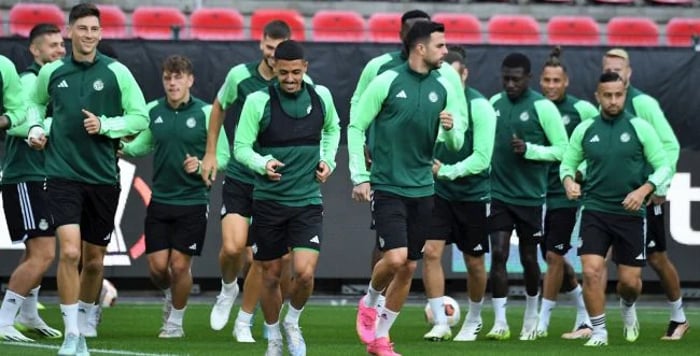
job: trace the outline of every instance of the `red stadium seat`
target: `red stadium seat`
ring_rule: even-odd
[[[599,26],[593,18],[588,16],[554,16],[548,21],[547,28],[548,43],[555,45],[598,45],[601,43]]]
[[[179,26],[180,30],[180,38],[184,38],[186,23],[186,17],[180,10],[174,7],[146,6],[140,6],[135,9],[132,14],[132,34],[136,37],[146,39],[173,39],[173,26]]]
[[[244,18],[237,10],[225,8],[199,8],[192,13],[190,17],[190,34],[192,38],[206,40],[239,40],[244,39]]]
[[[446,40],[449,44],[454,43],[481,43],[482,41],[481,25],[479,21],[475,16],[470,14],[448,13],[437,13],[431,18],[436,22],[443,23],[445,26],[445,32]]]
[[[96,5],[100,12],[100,21],[102,29],[102,37],[109,39],[121,39],[127,37],[126,16],[119,6],[113,5]]]
[[[671,18],[666,27],[667,44],[670,46],[690,46],[692,43],[692,35],[700,36],[700,18]]]
[[[270,22],[274,20],[280,20],[285,22],[291,29],[293,39],[302,41],[305,40],[305,26],[304,19],[298,11],[290,9],[259,9],[254,11],[250,19],[251,35],[250,35],[253,40],[261,39],[264,27]]]
[[[16,3],[9,12],[9,25],[11,35],[18,35],[24,37],[28,37],[31,30],[36,24],[43,23],[49,23],[57,25],[60,29],[66,25],[66,20],[65,15],[57,5],[53,4],[43,4],[21,3]]]
[[[692,6],[693,2],[693,0],[651,0],[652,3],[658,5],[675,5],[688,6]]]
[[[608,22],[607,29],[607,41],[608,45],[632,46],[657,46],[659,43],[659,30],[657,24],[652,20],[648,18],[636,17],[614,17]]]
[[[535,19],[528,15],[493,15],[487,25],[489,36],[489,43],[494,44],[527,44],[529,45],[541,43],[540,36],[539,25]]]
[[[634,4],[634,0],[595,0],[595,2],[603,4],[626,5],[632,5]]]
[[[322,10],[315,13],[312,20],[313,40],[318,41],[360,42],[365,41],[365,21],[359,13],[352,11],[334,11]]]
[[[378,12],[371,15],[368,21],[369,34],[371,42],[392,43],[396,43],[401,42],[399,34],[401,27],[401,13],[390,13]]]

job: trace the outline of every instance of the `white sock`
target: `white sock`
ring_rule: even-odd
[[[383,337],[389,337],[389,332],[399,313],[400,312],[395,312],[384,308],[381,315],[379,317],[379,321],[376,329],[375,336],[377,339]]]
[[[38,310],[38,297],[39,291],[41,286],[37,286],[36,288],[31,289],[29,293],[26,297],[23,304],[21,305],[19,313],[25,319],[39,319]]]
[[[171,288],[164,288],[166,289],[162,289],[163,294],[165,299],[170,302],[172,301],[172,293]]]
[[[67,305],[61,304],[60,306],[65,328],[64,337],[70,334],[78,336],[80,334],[78,326],[78,303]]]
[[[671,313],[670,320],[679,323],[684,323],[687,321],[683,308],[682,297],[675,301],[670,301],[668,302],[671,310]]]
[[[538,327],[537,329],[540,330],[547,331],[551,316],[551,312],[556,305],[556,301],[549,300],[543,297],[542,302],[540,309]]]
[[[90,314],[94,305],[91,303],[87,303],[83,301],[79,300],[78,303],[78,324],[79,330],[81,334],[85,334],[88,327],[88,317]]]
[[[271,325],[266,322],[265,322],[264,326],[267,331],[267,335],[268,341],[271,340],[282,340],[282,337],[280,329],[279,322],[277,322]]]
[[[572,300],[576,302],[577,311],[575,328],[577,328],[583,324],[591,326],[591,320],[586,309],[585,302],[583,297],[581,285],[579,283],[573,290],[566,293]]]
[[[236,322],[239,323],[247,325],[251,325],[252,323],[253,314],[249,313],[246,312],[241,309],[240,309],[237,316]]]
[[[14,320],[20,308],[26,299],[22,296],[8,289],[5,294],[2,304],[0,308],[0,326],[14,325]]]
[[[620,304],[623,321],[625,324],[629,325],[633,324],[636,317],[636,309],[634,301],[630,302],[621,298],[620,300]]]
[[[592,325],[593,330],[593,334],[597,336],[602,336],[606,338],[607,338],[606,319],[606,318],[605,314],[601,314],[601,315],[593,317],[590,318]]]
[[[386,297],[384,295],[380,294],[377,301],[377,306],[383,308],[386,303]]]
[[[466,319],[468,321],[474,321],[474,322],[478,321],[481,317],[481,311],[483,304],[483,297],[482,300],[478,302],[474,302],[469,299],[469,308]]]
[[[378,304],[378,300],[381,295],[382,291],[375,290],[372,286],[371,280],[370,282],[366,296],[364,300],[365,306],[370,307],[376,308]]]
[[[183,326],[183,319],[186,308],[186,307],[181,308],[183,309],[177,309],[173,307],[171,313],[170,313],[168,318],[167,323],[179,326]]]
[[[435,325],[447,325],[447,317],[445,311],[444,300],[442,296],[440,297],[432,298],[428,298],[428,303],[432,312],[433,316],[433,321]]]
[[[524,314],[524,318],[528,319],[529,318],[536,318],[537,316],[538,311],[539,293],[538,294],[534,296],[530,296],[526,294],[526,306]]]
[[[507,303],[507,296],[502,298],[492,298],[492,302],[494,310],[495,318],[495,324],[499,324],[503,326],[507,325],[506,313]]]
[[[288,303],[287,313],[284,322],[286,324],[298,325],[300,316],[304,308],[298,309],[294,308],[291,303]]]
[[[235,289],[237,285],[237,278],[232,281],[232,282],[227,284],[222,279],[222,293],[228,296],[232,297],[235,291]]]

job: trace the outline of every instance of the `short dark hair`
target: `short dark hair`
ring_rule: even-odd
[[[465,67],[467,63],[466,53],[465,49],[461,46],[452,45],[447,47],[448,52],[444,58],[444,62],[450,63],[454,63],[456,61],[460,61]]]
[[[302,46],[299,42],[292,40],[285,40],[278,45],[275,50],[274,58],[278,60],[288,60],[292,61],[302,59],[300,60],[304,60],[304,50]]]
[[[38,38],[44,35],[48,34],[52,34],[61,33],[61,31],[56,25],[47,23],[41,23],[34,26],[31,30],[29,36],[29,42],[31,43]]]
[[[90,3],[81,3],[72,7],[69,14],[69,24],[73,24],[77,20],[81,18],[93,16],[97,17],[100,21],[100,12],[98,8],[94,4]]]
[[[562,68],[563,71],[566,72],[566,68],[561,59],[561,56],[562,50],[560,46],[555,46],[550,53],[550,54],[547,60],[544,65],[544,67],[558,67]]]
[[[432,19],[431,18],[425,11],[414,9],[416,10],[410,10],[404,13],[401,18],[401,25],[405,24],[408,20],[413,19],[420,18],[428,20],[428,21]]]
[[[171,55],[164,60],[162,67],[163,72],[193,74],[193,67],[192,63],[190,59],[184,56],[180,55]]]
[[[287,39],[291,38],[291,30],[289,26],[286,22],[279,20],[273,20],[265,25],[263,32],[263,38],[267,37],[271,39]]]
[[[502,68],[522,68],[525,74],[530,74],[531,70],[531,62],[527,56],[519,52],[515,52],[510,54],[505,57],[502,63]]]
[[[599,83],[606,83],[619,81],[621,82],[625,82],[622,78],[618,73],[614,72],[608,72],[601,74],[601,75],[599,79]]]
[[[409,53],[412,48],[418,43],[427,41],[431,37],[432,33],[437,32],[444,33],[444,26],[443,24],[431,21],[422,21],[414,24],[408,32],[404,42],[405,52]]]

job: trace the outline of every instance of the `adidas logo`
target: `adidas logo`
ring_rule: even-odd
[[[86,309],[82,308],[79,308],[78,311],[80,313],[85,314],[87,313]]]
[[[155,124],[159,124],[163,123],[163,120],[161,116],[158,116],[154,122]]]
[[[318,236],[319,235],[315,235],[314,237],[309,240],[309,241],[313,243],[320,244],[320,240]]]
[[[396,98],[402,98],[406,99],[407,97],[407,95],[404,90],[401,90],[396,96]]]
[[[555,246],[554,245],[555,249],[559,250],[563,250],[564,249],[564,245],[563,244],[559,244]]]
[[[655,241],[651,240],[648,245],[649,248],[652,248],[656,246]]]
[[[195,250],[197,249],[197,245],[198,244],[194,243],[187,248],[191,250]]]
[[[481,244],[479,244],[475,247],[474,247],[473,251],[483,251],[483,248]]]
[[[634,259],[637,260],[645,260],[645,257],[643,253],[641,253]]]
[[[598,135],[597,134],[593,136],[593,137],[588,141],[592,143],[596,142],[600,142],[600,139]]]
[[[17,302],[15,298],[11,298],[7,300],[8,302],[12,304],[16,304]]]
[[[60,88],[68,88],[69,86],[67,82],[65,81],[67,80],[62,80],[58,85],[57,87]]]
[[[533,237],[542,237],[543,235],[542,231],[539,231],[535,233],[534,232]]]

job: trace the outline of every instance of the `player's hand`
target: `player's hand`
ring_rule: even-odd
[[[269,180],[274,181],[280,181],[282,176],[282,174],[277,172],[277,169],[285,166],[283,163],[275,159],[271,159],[273,160],[268,161],[266,165],[266,174]]]
[[[100,122],[99,118],[92,113],[82,108],[82,112],[86,117],[84,120],[84,127],[89,135],[94,135],[99,134],[101,126],[101,122]]]
[[[0,115],[0,129],[4,130],[9,128],[9,127],[11,123],[9,119],[6,115]]]
[[[369,182],[365,182],[354,186],[352,192],[352,199],[359,202],[369,202],[371,195],[371,187]]]
[[[316,174],[316,180],[320,182],[321,183],[325,183],[328,178],[331,174],[331,171],[329,166],[324,161],[320,161],[315,172]]]
[[[186,157],[183,163],[183,167],[186,173],[191,174],[196,173],[199,168],[200,168],[201,162],[196,156],[191,156],[188,154],[186,154]]]
[[[649,200],[648,200],[647,204],[652,204],[656,206],[658,206],[663,205],[666,201],[666,197],[664,196],[660,196],[653,194]]]
[[[453,120],[452,116],[449,112],[445,111],[441,111],[439,115],[440,123],[443,129],[447,131],[451,130],[453,127]]]
[[[435,159],[433,160],[432,171],[433,175],[437,176],[438,172],[442,165],[442,164],[439,160]]]
[[[581,194],[580,184],[576,183],[571,177],[566,177],[563,183],[566,193],[568,199],[571,200],[576,200],[580,198]]]
[[[628,194],[625,198],[622,203],[623,207],[628,211],[635,212],[640,210],[644,203],[644,200],[646,196],[645,192],[639,189],[636,189]]]
[[[582,183],[584,179],[583,174],[582,172],[577,170],[575,174],[575,182],[580,184]]]
[[[372,161],[371,152],[370,154],[369,148],[366,144],[364,147],[364,153],[366,169],[369,171],[371,169]]]
[[[206,186],[210,187],[216,179],[217,170],[218,168],[218,164],[216,159],[215,154],[206,153],[201,161],[201,167],[200,174],[202,179],[206,185]]]
[[[511,145],[513,149],[513,152],[519,155],[524,155],[527,149],[526,142],[520,138],[515,134],[513,134],[511,142]]]
[[[46,144],[47,140],[43,128],[36,126],[31,128],[28,134],[28,137],[26,141],[30,147],[36,150],[43,150]]]

